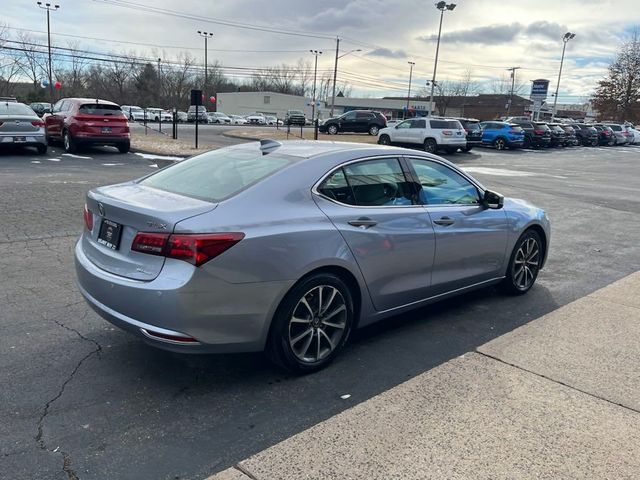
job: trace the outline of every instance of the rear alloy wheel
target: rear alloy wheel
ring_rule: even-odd
[[[496,138],[493,143],[494,147],[498,150],[505,150],[507,146],[506,143],[506,141],[502,138]]]
[[[528,230],[518,239],[511,256],[507,275],[503,282],[503,286],[508,293],[515,294],[524,294],[532,287],[536,280],[540,269],[543,256],[542,242],[539,234],[533,230]]]
[[[347,340],[353,324],[354,314],[353,300],[349,289],[339,276],[328,273],[320,273],[310,277],[295,286],[283,300],[274,317],[266,352],[272,361],[286,369],[298,373],[308,373],[322,369],[333,360]]]
[[[437,144],[435,140],[429,138],[424,141],[424,151],[430,153],[436,153],[437,149]]]
[[[378,144],[383,145],[391,145],[390,137],[387,135],[381,135],[378,141]]]
[[[75,143],[68,130],[65,130],[63,134],[63,142],[64,148],[67,153],[74,153],[77,151],[77,147]]]
[[[332,124],[327,127],[327,133],[331,135],[336,135],[338,132],[338,128],[336,125]]]
[[[379,127],[376,125],[371,125],[368,131],[369,135],[375,136],[377,135],[379,131]]]

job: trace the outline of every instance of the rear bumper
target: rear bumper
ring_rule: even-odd
[[[18,133],[14,135],[0,135],[0,145],[18,145],[16,146],[25,145],[27,146],[32,145],[47,145],[46,137],[44,133],[35,135],[33,134],[22,134]],[[25,137],[25,142],[15,142],[13,137]]]
[[[440,140],[439,145],[444,146],[449,146],[464,147],[468,144],[466,138],[452,138],[442,137]]]
[[[260,351],[264,349],[271,319],[282,297],[292,285],[292,281],[233,284],[217,278],[207,271],[178,260],[167,259],[159,276],[151,282],[138,281],[117,276],[98,268],[83,253],[81,240],[75,246],[75,265],[79,289],[86,301],[101,317],[122,329],[133,333],[150,345],[167,350],[186,353],[218,353]],[[186,335],[194,338],[197,343],[183,343],[164,340],[153,337],[154,332],[164,335]]]
[[[129,134],[121,136],[98,136],[77,134],[73,137],[73,141],[77,144],[82,145],[113,145],[130,144],[130,136]]]

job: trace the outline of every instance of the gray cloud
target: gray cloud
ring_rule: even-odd
[[[544,21],[537,21],[528,25],[524,25],[518,22],[507,24],[497,24],[446,33],[442,36],[442,40],[452,43],[469,43],[489,45],[498,45],[508,43],[520,36],[535,37],[558,41],[567,30],[566,26],[556,23]],[[437,40],[437,35],[433,34],[434,35],[418,37],[418,39],[425,41],[432,42]]]
[[[367,53],[366,55],[371,56],[375,56],[393,58],[406,58],[407,54],[404,50],[398,49],[399,50],[394,50],[386,48],[377,48]]]

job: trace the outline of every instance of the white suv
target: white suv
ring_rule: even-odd
[[[388,127],[380,130],[378,136],[378,143],[383,145],[402,144],[414,144],[423,145],[425,151],[432,153],[436,153],[439,149],[443,149],[448,153],[455,153],[458,149],[466,147],[466,134],[460,122],[454,119],[430,118],[413,118],[404,121],[392,127]]]

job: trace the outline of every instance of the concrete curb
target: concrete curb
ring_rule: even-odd
[[[264,480],[276,478],[283,480],[429,478],[635,478],[640,467],[640,375],[633,360],[640,349],[640,271],[557,309],[477,348],[338,414],[267,449],[208,479],[213,480]]]

